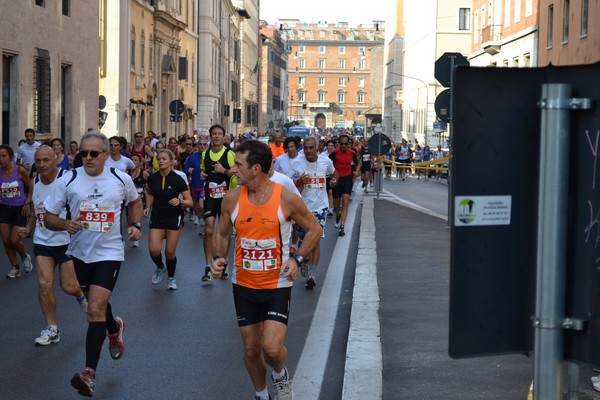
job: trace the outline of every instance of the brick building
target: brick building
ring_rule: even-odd
[[[314,126],[316,114],[324,113],[327,127],[350,128],[354,126],[360,131],[364,130],[370,122],[365,114],[370,114],[373,91],[371,87],[372,48],[383,45],[383,25],[376,23],[369,25],[350,25],[346,23],[329,24],[325,23],[303,23],[297,20],[280,21],[280,27],[287,33],[289,54],[288,63],[288,84],[286,96],[287,102],[284,108],[287,112],[287,121],[297,121],[309,127]],[[375,93],[382,93],[379,86]],[[381,105],[381,99],[377,98],[377,104]],[[381,67],[380,60],[377,67]]]

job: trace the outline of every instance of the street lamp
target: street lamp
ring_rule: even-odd
[[[425,144],[428,144],[427,129],[427,124],[429,112],[429,108],[428,93],[429,84],[422,80],[422,79],[402,74],[391,71],[388,71],[389,74],[394,75],[401,76],[399,77],[415,80],[423,84],[423,88],[426,90],[425,107],[424,123],[423,126],[424,132]],[[418,88],[419,92],[417,94],[420,92],[421,87]],[[417,104],[419,102],[418,96],[417,98]],[[404,89],[404,85],[402,85],[403,91]]]

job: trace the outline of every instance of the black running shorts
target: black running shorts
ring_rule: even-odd
[[[274,289],[253,289],[234,284],[233,287],[234,300],[237,316],[238,327],[252,325],[267,320],[272,320],[280,322],[287,325],[289,316],[291,296],[291,287]]]
[[[81,260],[74,257],[73,258],[75,270],[80,287],[85,292],[89,291],[89,288],[93,285],[99,286],[109,290],[112,292],[116,283],[120,271],[121,261],[103,261],[86,264]]]

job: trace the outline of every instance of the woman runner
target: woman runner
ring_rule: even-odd
[[[147,181],[147,203],[144,213],[145,218],[150,216],[149,243],[149,250],[151,258],[157,267],[152,278],[152,283],[156,285],[161,282],[164,271],[164,266],[161,253],[163,240],[166,240],[165,250],[166,266],[168,274],[167,290],[177,290],[175,278],[176,262],[176,249],[183,224],[184,212],[182,207],[192,207],[193,205],[188,184],[173,170],[174,156],[170,150],[163,149],[158,152],[157,157],[159,165],[159,171],[150,175]]]

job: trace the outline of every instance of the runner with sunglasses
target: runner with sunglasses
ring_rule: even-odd
[[[66,254],[73,258],[77,278],[88,300],[88,327],[86,337],[86,354],[85,369],[72,377],[71,384],[81,396],[92,397],[95,387],[95,373],[105,338],[109,337],[109,351],[112,358],[116,360],[120,359],[126,350],[123,336],[125,321],[120,317],[114,317],[111,304],[109,301],[117,281],[121,264],[124,259],[124,245],[121,230],[121,212],[123,206],[128,206],[131,223],[128,229],[129,240],[137,240],[141,238],[140,222],[142,214],[141,200],[130,176],[114,168],[104,167],[108,154],[108,141],[106,136],[95,131],[89,131],[82,137],[80,147],[83,166],[70,171],[55,183],[49,196],[44,203],[45,210],[44,223],[48,229],[56,231],[66,231],[72,236]],[[66,207],[70,210],[65,219],[60,213]]]

